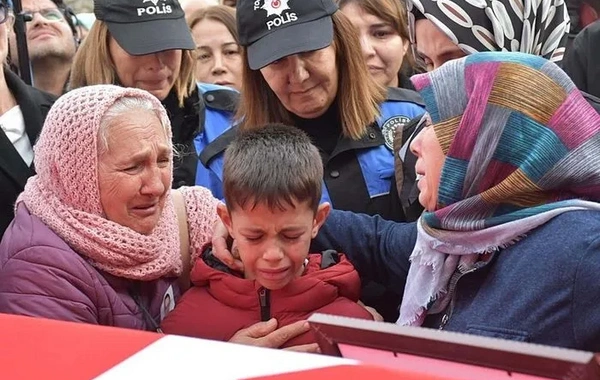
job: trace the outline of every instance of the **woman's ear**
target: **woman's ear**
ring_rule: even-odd
[[[312,238],[316,237],[320,228],[325,222],[330,212],[331,208],[329,203],[326,202],[319,205],[315,214],[313,225],[312,234]]]
[[[403,56],[406,55],[410,46],[410,41],[407,39],[402,38],[403,46]]]

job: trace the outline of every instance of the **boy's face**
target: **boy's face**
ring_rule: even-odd
[[[246,278],[255,280],[265,288],[274,290],[283,288],[295,278],[301,276],[304,268],[303,264],[308,254],[311,239],[317,235],[319,229],[324,222],[330,210],[329,203],[321,204],[315,214],[307,202],[298,203],[294,201],[295,209],[288,205],[284,211],[278,209],[272,210],[265,204],[259,204],[252,209],[248,205],[244,208],[237,206],[231,210],[221,203],[218,207],[218,214],[236,243],[239,252],[240,258],[244,265]]]

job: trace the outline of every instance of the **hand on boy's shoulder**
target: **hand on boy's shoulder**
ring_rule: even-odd
[[[238,255],[234,257],[228,247],[227,240],[229,236],[228,230],[222,222],[218,219],[214,227],[212,239],[212,245],[213,255],[232,270],[240,272],[244,272],[244,267]],[[235,249],[235,245],[233,249]]]

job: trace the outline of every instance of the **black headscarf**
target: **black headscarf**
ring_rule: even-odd
[[[570,20],[564,0],[411,0],[407,0],[410,22],[414,32],[414,20],[424,17],[431,21],[464,51],[468,54],[487,51],[503,51],[522,52],[541,56],[554,62],[560,62],[563,57],[570,25]]]

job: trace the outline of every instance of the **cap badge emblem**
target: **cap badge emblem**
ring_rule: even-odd
[[[267,17],[270,17],[274,15],[281,16],[281,15],[284,10],[288,10],[291,8],[287,5],[289,0],[265,0],[264,4],[261,8],[267,11]]]

